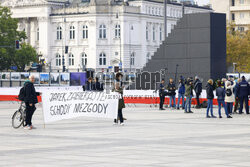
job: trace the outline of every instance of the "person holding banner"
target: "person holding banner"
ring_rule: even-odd
[[[38,101],[37,96],[41,95],[41,93],[35,91],[34,82],[35,82],[35,78],[32,74],[29,78],[24,84],[25,95],[24,100],[26,107],[26,121],[25,119],[26,124],[24,128],[26,130],[30,130],[35,127],[32,126],[32,117],[36,109],[35,104],[39,102]]]
[[[121,96],[120,100],[119,98],[118,109],[118,118],[116,119],[114,121],[114,125],[117,125],[118,123],[118,119],[120,120],[120,125],[123,126],[124,126],[124,120],[122,112],[122,109],[125,108],[125,105],[123,97],[123,90],[124,86],[122,84],[122,77],[123,77],[122,73],[117,73],[116,76],[114,91],[119,93]]]

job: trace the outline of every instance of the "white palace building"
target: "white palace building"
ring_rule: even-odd
[[[19,18],[19,30],[24,30],[28,38],[26,42],[30,43],[37,51],[41,57],[45,59],[47,71],[51,67],[52,71],[62,71],[64,61],[67,70],[70,72],[81,71],[85,68],[99,71],[103,71],[109,68],[113,70],[121,65],[123,70],[128,71],[142,68],[151,57],[164,39],[164,7],[163,0],[3,0],[1,5],[11,8],[14,18]],[[180,3],[172,2],[167,4],[167,32],[170,33],[178,19],[182,17],[182,6]],[[185,4],[185,13],[212,12],[210,8],[197,6],[190,4]]]

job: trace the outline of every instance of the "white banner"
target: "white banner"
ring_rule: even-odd
[[[107,118],[113,118],[113,119],[117,118],[119,95],[118,93],[113,93],[107,94],[104,92],[98,92],[80,91],[72,90],[74,91],[66,90],[48,90],[43,92],[42,96],[43,106],[44,117],[45,123],[55,122],[60,120],[74,118],[82,116],[90,117]]]

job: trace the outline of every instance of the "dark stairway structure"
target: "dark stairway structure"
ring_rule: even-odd
[[[185,77],[195,77],[196,75],[200,76],[203,80],[203,86],[209,78],[215,79],[225,77],[226,71],[226,14],[210,13],[198,13],[196,14],[188,14],[184,15],[184,17],[180,19],[175,27],[166,39],[160,46],[157,50],[152,58],[145,66],[142,71],[145,72],[154,72],[166,71],[166,74],[162,75],[166,79],[172,78],[178,80],[181,75]],[[142,79],[142,81],[139,77],[136,81],[136,89],[155,89],[154,83],[152,85],[153,80],[159,82],[159,78],[155,79],[150,79],[151,85],[141,87],[143,84],[144,80],[150,81],[147,79]]]

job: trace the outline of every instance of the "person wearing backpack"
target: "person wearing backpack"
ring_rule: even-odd
[[[242,80],[239,84],[239,86],[236,93],[240,100],[240,109],[239,113],[242,114],[243,112],[243,103],[245,102],[246,115],[247,114],[249,114],[249,107],[248,103],[249,99],[248,97],[249,85],[244,76],[243,75]]]
[[[213,114],[213,104],[214,94],[213,92],[215,89],[213,82],[213,80],[211,79],[209,79],[207,85],[206,85],[207,101],[208,101],[207,112],[206,117],[208,118],[212,118],[210,117],[215,118],[216,118]],[[210,111],[211,116],[209,116],[209,109]]]
[[[234,81],[233,80],[233,84],[232,86],[231,81],[226,81],[225,85],[226,95],[225,100],[227,108],[228,113],[231,114],[232,114],[233,106],[234,101],[235,103],[235,96],[233,92],[234,87],[236,86],[236,82]]]
[[[33,128],[32,123],[32,117],[36,109],[35,104],[39,102],[38,101],[37,96],[41,95],[41,93],[35,91],[34,82],[35,82],[35,78],[32,74],[29,78],[24,84],[25,95],[24,100],[26,107],[26,124],[24,128],[24,129],[29,130],[31,130]]]
[[[224,88],[222,88],[223,86],[221,81],[218,81],[218,88],[216,89],[216,93],[218,104],[218,108],[219,118],[222,118],[221,113],[221,106],[223,106],[225,111],[225,113],[228,119],[229,118],[233,118],[228,114],[225,102],[225,94],[226,92]]]

